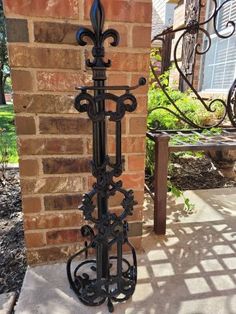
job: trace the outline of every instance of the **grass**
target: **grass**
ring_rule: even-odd
[[[16,133],[14,121],[14,116],[13,103],[5,105],[4,106],[0,105],[0,129],[4,130],[4,131],[0,136],[0,161],[2,157],[1,153],[4,147],[6,146],[9,157],[9,163],[17,163],[18,161],[18,156],[16,138]]]

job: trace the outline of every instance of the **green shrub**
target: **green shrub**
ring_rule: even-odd
[[[12,104],[4,106],[0,106],[0,127],[1,131],[0,146],[0,159],[6,159],[6,150],[7,152],[8,158],[8,162],[11,163],[17,163],[18,161],[17,144],[16,129],[15,131],[14,114],[13,106]]]
[[[223,104],[219,101],[214,102],[211,107],[212,111],[208,111],[198,99],[193,97],[193,95],[189,91],[185,92],[181,92],[172,88],[168,86],[169,78],[169,70],[158,78],[164,87],[166,91],[169,96],[174,102],[179,110],[191,121],[197,125],[201,127],[209,126],[214,124],[214,121],[219,120],[223,117],[225,112],[225,108]],[[187,129],[192,128],[189,124],[183,121],[178,117],[174,114],[181,116],[178,111],[168,98],[164,92],[160,87],[157,87],[157,83],[151,79],[151,82],[148,94],[148,127],[155,127],[158,121],[158,129],[168,130],[172,129],[174,130],[183,129]],[[206,104],[208,107],[210,104],[210,100]],[[169,112],[172,111],[173,113]]]
[[[7,77],[4,88],[5,93],[11,93],[12,91],[12,82],[11,77]]]
[[[153,128],[157,128],[161,130],[177,130],[190,129],[193,127],[181,120],[177,115],[181,115],[166,95],[162,89],[157,87],[157,83],[152,81],[155,79],[153,74],[151,71],[150,80],[150,86],[148,94],[148,127]],[[159,77],[161,83],[170,97],[185,116],[195,124],[203,127],[213,125],[215,120],[219,120],[224,116],[225,110],[223,104],[219,101],[214,103],[211,107],[213,112],[209,112],[200,101],[192,96],[189,91],[183,93],[168,86],[169,82],[169,71],[160,76]],[[149,139],[147,139],[146,169],[149,175],[154,176],[155,158],[155,143]],[[189,199],[185,197],[182,191],[176,187],[168,180],[168,191],[177,198],[182,197],[184,202],[186,211],[188,212],[192,212],[194,205],[190,203]],[[179,139],[180,141],[192,144],[198,142],[199,138],[198,134],[194,134],[188,137],[176,135],[171,140],[172,144],[177,144]],[[221,129],[217,128],[211,128],[213,129],[203,131],[204,135],[220,134]],[[202,152],[181,152],[181,154],[188,155],[193,155],[199,158],[202,158],[203,154]],[[154,51],[150,56],[159,62],[157,51]],[[206,105],[210,106],[210,100]],[[172,166],[170,162],[169,169]]]
[[[174,130],[183,129],[187,129],[192,128],[189,124],[183,121],[172,113],[167,110],[170,110],[178,115],[178,110],[174,106],[169,100],[163,91],[159,88],[150,88],[148,94],[148,127],[155,127],[155,123],[158,122],[159,129],[168,130],[172,129]],[[184,113],[188,119],[200,127],[204,127],[213,124],[213,121],[218,120],[222,118],[224,114],[224,107],[220,102],[216,102],[213,106],[215,112],[210,112],[205,109],[199,100],[193,98],[187,93],[183,93],[179,91],[175,91],[168,87],[167,90],[169,95],[175,102],[180,111]]]

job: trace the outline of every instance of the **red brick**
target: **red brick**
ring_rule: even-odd
[[[140,207],[135,206],[133,211],[133,215],[130,215],[126,217],[126,219],[128,222],[135,221],[142,221],[143,217],[143,207],[138,206]],[[119,208],[115,208],[110,210],[115,213],[117,214],[115,215],[119,215],[118,216],[122,214],[123,210],[121,207]],[[137,198],[134,199],[137,200]]]
[[[146,138],[142,136],[138,135],[137,134],[136,138],[130,137],[125,139],[127,140],[124,143],[124,150],[128,153],[136,153],[134,152],[144,153],[146,148]]]
[[[112,73],[108,72],[108,82],[107,80],[108,85],[129,85],[129,78],[127,74],[128,73]]]
[[[35,23],[34,21],[34,34],[35,42],[45,43],[56,44],[65,44],[78,45],[75,35],[79,27],[76,25],[68,23],[59,23],[40,21],[41,22],[36,21]]]
[[[51,91],[68,92],[75,91],[75,88],[82,85],[86,85],[91,84],[91,77],[89,74],[82,72],[78,73],[70,72],[61,72],[39,71],[37,74],[37,86],[39,91]]]
[[[78,0],[53,0],[55,1],[47,0],[42,0],[38,1],[32,0],[4,0],[5,12],[7,16],[11,14],[15,14],[19,15],[33,17],[31,16],[39,17],[66,18],[79,19],[79,10],[82,8],[79,8],[79,4]]]
[[[26,247],[29,248],[35,248],[42,247],[46,245],[46,238],[44,234],[45,233],[39,232],[35,232],[31,233],[25,233],[25,239]]]
[[[123,181],[124,184],[123,184],[126,189],[143,189],[144,187],[144,177],[145,175],[143,170],[143,173],[125,174],[122,175],[119,179]]]
[[[103,0],[103,5],[106,11],[106,20],[122,22],[148,23],[151,23],[152,11],[152,7],[151,3],[144,2],[140,2],[117,0]],[[93,0],[88,0],[84,2],[85,18],[89,19],[90,8]]]
[[[15,46],[9,46],[9,53],[11,57],[10,60],[10,65],[15,68],[17,67],[34,68],[47,68],[47,69],[51,68],[62,69],[80,69],[81,65],[81,52],[78,50],[66,49],[44,48],[40,48],[23,46],[19,46],[13,45]]]
[[[59,114],[66,113],[78,113],[74,107],[74,96],[66,95],[52,95],[48,94],[48,95],[35,94],[31,95],[23,94],[13,94],[14,109],[16,113],[26,112],[27,113],[55,113]]]
[[[137,100],[137,104],[138,102],[137,108],[134,112],[134,114],[147,114],[147,96],[137,96],[136,98]]]
[[[79,154],[83,154],[83,139],[79,138],[34,138],[36,139],[30,138],[31,139],[20,138],[19,143],[19,148],[21,156],[26,155],[45,155],[74,154],[78,155]]]
[[[77,210],[76,212],[72,213],[55,213],[51,214],[51,213],[36,215],[25,215],[24,224],[25,231],[26,230],[47,229],[59,228],[70,227],[76,227],[80,225],[83,221],[82,213]]]
[[[27,252],[29,263],[39,263],[68,258],[71,254],[80,249],[80,245],[63,245],[63,243],[73,243],[81,240],[79,230],[84,221],[81,212],[76,209],[81,202],[82,193],[88,191],[88,181],[90,177],[87,156],[91,153],[92,143],[92,126],[86,114],[80,115],[73,107],[73,103],[76,92],[74,86],[91,85],[91,71],[78,71],[84,58],[80,53],[84,50],[80,48],[75,50],[64,45],[62,49],[57,49],[54,44],[61,44],[72,45],[76,44],[74,35],[77,28],[79,5],[75,7],[70,3],[85,5],[85,13],[81,12],[88,20],[91,0],[44,0],[40,1],[26,0],[13,1],[5,0],[5,10],[8,15],[27,21],[23,16],[29,16],[31,20],[30,29],[35,41],[41,43],[32,46],[20,44],[16,47],[10,44],[10,60],[13,67],[13,75],[15,111],[25,117],[35,119],[37,129],[34,124],[29,134],[30,124],[26,122],[22,133],[34,136],[20,136],[21,174],[22,193],[25,218],[26,234]],[[135,188],[135,198],[140,204],[134,207],[134,215],[126,218],[131,222],[142,221],[143,184],[144,178],[143,172],[144,164],[145,140],[144,119],[136,113],[146,115],[146,102],[147,86],[134,92],[138,99],[138,107],[135,113],[127,116],[123,121],[123,133],[124,137],[122,147],[127,163],[126,168],[130,171],[117,180],[124,179],[124,188]],[[103,0],[107,18],[106,27],[115,28],[121,33],[120,47],[147,48],[151,41],[143,34],[151,36],[147,25],[151,19],[151,2],[146,0],[142,1],[118,0]],[[144,49],[129,51],[125,49],[115,49],[108,47],[108,58],[114,63],[108,74],[107,84],[124,85],[136,84],[141,75],[148,72],[149,56],[143,53]],[[115,146],[115,139],[114,135],[115,123],[107,126],[109,137],[109,148],[114,156]],[[118,213],[122,210],[120,204],[122,198],[120,195],[110,199],[110,206],[117,206],[110,209]],[[39,172],[38,166],[42,166],[41,161],[44,167],[45,175],[38,178]],[[63,23],[53,21],[50,17],[66,19]],[[132,223],[132,234],[136,235],[136,223]],[[130,125],[131,136],[126,135]],[[22,35],[24,40],[33,40]],[[24,95],[23,91],[32,92]],[[108,109],[111,103],[106,102]],[[109,39],[105,44],[109,47]],[[136,240],[140,244],[140,236]],[[66,177],[65,173],[73,174]],[[70,18],[76,18],[73,23]],[[46,17],[47,21],[39,17]],[[79,171],[79,176],[74,173]],[[121,91],[115,93],[121,95]],[[22,129],[24,123],[20,123]],[[90,51],[91,47],[86,48]]]
[[[79,242],[77,241],[81,240],[81,235],[80,230],[76,229],[72,229],[74,230],[64,230],[54,231],[50,231],[46,233],[47,241],[48,244],[50,245],[70,243]]]
[[[45,174],[57,174],[76,173],[84,173],[89,172],[91,171],[90,160],[91,159],[85,158],[47,158],[43,159],[43,170]]]
[[[20,164],[19,162],[20,170],[20,175],[23,176],[37,176],[39,173],[39,165],[37,160],[29,159],[20,159]]]
[[[107,126],[107,130],[108,134],[113,135],[117,134],[116,133],[116,124],[113,122],[108,121]],[[125,134],[126,132],[127,127],[126,126],[126,117],[124,117],[121,122],[121,126],[122,134]],[[110,110],[115,111],[114,104],[113,106],[109,106],[109,108],[107,105],[107,110]]]
[[[124,154],[127,153],[144,153],[145,151],[145,143],[146,145],[145,137],[141,136],[136,136],[138,137],[133,136],[131,137],[123,137],[122,142],[122,151]],[[109,140],[109,152],[113,154],[115,153],[115,138],[110,137]]]
[[[127,217],[127,221],[129,222],[134,221],[143,221],[143,200],[142,201],[142,202],[140,201],[138,205],[134,207],[133,214],[133,215]],[[135,200],[137,200],[138,201],[136,197],[135,196]],[[143,199],[145,197],[141,198]],[[143,191],[142,193],[144,194]],[[136,193],[135,194],[136,196]]]
[[[141,76],[146,78],[147,82],[146,85],[139,87],[136,91],[135,89],[135,93],[136,97],[138,95],[145,94],[146,98],[147,96],[149,86],[148,83],[148,78],[146,74],[148,72],[148,68],[147,66],[146,70],[143,71],[143,74],[141,71],[140,74],[133,74],[132,76],[131,83],[132,85],[136,85],[139,80]]]
[[[87,187],[87,181],[85,177],[78,176],[75,176],[71,177],[54,177],[34,179],[21,179],[21,185],[22,193],[25,195],[33,194],[64,193],[74,193],[78,192],[85,191]]]
[[[36,250],[37,249],[28,249],[27,252],[27,260],[30,265],[41,264],[43,263],[44,265],[49,263],[53,261],[59,261],[59,260],[63,261],[67,261],[69,257],[73,255],[74,253],[79,251],[85,245],[82,243],[77,243],[72,245],[68,246],[50,247],[40,248]]]
[[[149,25],[148,27],[144,26],[134,26],[133,28],[132,39],[132,43],[133,47],[138,48],[149,48],[151,45],[151,28]]]
[[[15,42],[21,42],[28,43],[29,41],[28,23],[26,19],[22,19],[8,18],[10,19],[6,19],[7,39],[8,43]]]
[[[149,54],[139,53],[131,53],[115,52],[111,52],[107,54],[107,57],[112,60],[112,68],[111,66],[112,71],[139,72],[143,73],[141,72],[147,73],[150,59]]]
[[[119,46],[122,47],[127,47],[128,45],[128,38],[129,30],[127,26],[128,25],[114,24],[110,24],[106,26],[108,27],[107,28],[111,29],[115,29],[119,33],[120,37],[120,41]],[[112,42],[112,38],[111,41],[109,42]]]
[[[33,80],[32,73],[28,71],[22,70],[12,70],[11,73],[12,83],[14,92],[15,91],[32,91],[33,87]]]
[[[82,195],[77,194],[69,195],[71,194],[67,194],[65,195],[53,195],[45,196],[44,198],[44,202],[45,210],[48,211],[61,210],[65,210],[78,209],[78,207],[81,203],[82,199]]]
[[[124,198],[124,195],[120,193],[116,193],[115,196],[111,196],[109,199],[109,207],[116,207],[121,206],[121,203]],[[137,204],[142,205],[144,196],[144,192],[142,191],[136,191],[134,192],[135,200],[139,203]]]
[[[129,134],[138,134],[145,135],[147,130],[147,118],[145,117],[131,117],[129,120]]]
[[[145,156],[143,155],[130,155],[132,156],[128,156],[128,170],[133,171],[140,171],[144,170],[145,166]]]
[[[80,118],[79,115],[76,117],[71,118],[63,117],[40,117],[39,121],[39,125],[40,133],[43,134],[77,134],[75,135],[82,134],[91,134],[92,132],[92,126],[91,122],[87,117],[85,118]]]
[[[23,210],[25,214],[30,213],[37,213],[41,211],[42,209],[41,203],[41,199],[40,198],[35,196],[36,197],[24,197],[23,195],[22,200],[22,202]]]
[[[17,134],[20,135],[25,135],[36,134],[36,127],[34,117],[24,116],[16,116],[15,119]]]
[[[140,249],[142,253],[143,252],[142,243],[142,236],[138,236],[140,237],[133,237],[129,238],[129,241],[131,244],[136,250],[136,251],[140,251]],[[123,248],[124,252],[130,252],[130,247],[126,244]]]

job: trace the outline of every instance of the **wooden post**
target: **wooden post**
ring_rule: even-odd
[[[166,232],[166,214],[167,192],[167,185],[168,165],[169,153],[168,144],[170,139],[168,135],[162,135],[162,134],[155,137],[155,162],[154,185],[155,192],[154,203],[154,230],[156,234],[160,235],[164,235]]]

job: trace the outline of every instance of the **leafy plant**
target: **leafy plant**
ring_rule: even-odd
[[[191,214],[195,206],[191,203],[189,198],[186,197],[182,191],[172,184],[170,180],[167,181],[167,186],[168,190],[175,198],[179,198],[182,197],[184,204],[184,209],[185,209],[187,213]],[[149,139],[147,141],[147,147],[146,164],[146,168],[151,177],[155,176],[154,175],[155,163],[155,150],[154,152],[155,147],[155,143]],[[171,172],[172,165],[170,162],[168,168],[169,168],[169,172]]]
[[[4,89],[5,93],[11,93],[12,91],[12,82],[11,77],[7,77],[5,83]]]
[[[10,104],[6,106],[0,106],[0,129],[5,130],[2,134],[2,138],[1,149],[4,141],[5,145],[7,145],[8,152],[9,158],[9,163],[16,163],[18,162],[17,143],[16,133],[14,119],[14,115],[13,106],[14,105]]]
[[[191,203],[189,198],[188,198],[184,195],[183,191],[182,191],[175,186],[169,181],[168,182],[168,187],[172,195],[178,198],[182,197],[184,204],[184,208],[188,214],[192,213],[195,207],[195,205]]]
[[[153,140],[147,139],[146,144],[146,168],[149,174],[152,176],[154,175],[155,163],[155,144]]]
[[[8,62],[7,42],[6,37],[6,33],[5,18],[3,10],[3,5],[2,0],[0,0],[0,105],[4,105],[6,104],[5,93],[5,84],[7,79],[10,75],[10,68]]]
[[[211,125],[213,121],[221,119],[224,115],[225,109],[222,103],[219,100],[212,104],[210,112],[204,107],[200,101],[192,96],[190,91],[181,92],[172,88],[169,84],[169,79],[170,71],[166,71],[164,74],[157,76],[170,98],[168,98],[163,90],[158,86],[156,81],[153,80],[153,73],[151,72],[150,86],[148,94],[148,127],[156,127],[157,121],[159,129],[167,130],[170,129],[176,130],[181,129],[186,129],[190,128],[189,124],[181,120],[177,115],[180,115],[178,109],[190,120],[194,123],[202,127]],[[176,108],[170,100],[170,99],[176,104]]]
[[[181,130],[190,128],[189,124],[181,120],[178,116],[178,108],[183,112],[185,116],[196,124],[202,126],[210,125],[213,120],[220,119],[224,116],[224,107],[221,102],[216,102],[212,105],[213,113],[206,110],[198,99],[192,97],[190,91],[182,92],[174,89],[169,86],[169,77],[170,71],[167,71],[163,74],[158,76],[161,84],[165,89],[170,97],[176,105],[177,109],[159,86],[157,88],[157,82],[153,79],[156,79],[151,70],[150,79],[150,86],[148,94],[148,108],[149,114],[147,123],[150,128],[157,128],[164,130]],[[147,146],[146,169],[153,177],[155,165],[155,143],[149,139],[147,139]],[[189,213],[193,211],[194,206],[181,190],[168,181],[168,190],[177,198],[182,197],[184,201],[186,211]],[[196,144],[200,139],[202,135],[194,134],[190,136],[183,136],[178,134],[171,138],[171,144],[178,144],[180,141],[191,144]],[[154,69],[158,71],[158,62],[161,60],[158,54],[158,50],[153,50],[151,54],[152,63],[155,64]],[[206,130],[202,132],[203,135],[208,136],[220,134],[221,130],[220,128],[213,128],[210,130]],[[203,157],[204,153],[200,152],[182,152],[173,154],[193,155],[199,158]],[[170,162],[169,167],[169,173],[172,166]],[[177,114],[175,115],[169,111],[171,111]]]

